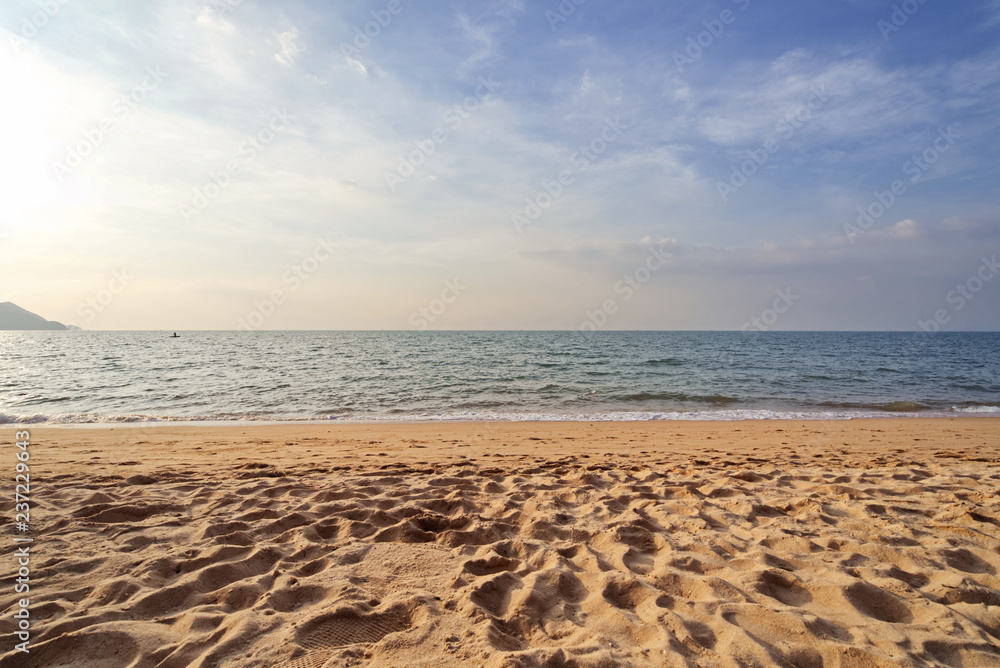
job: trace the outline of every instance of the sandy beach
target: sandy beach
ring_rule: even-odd
[[[1000,666],[1000,419],[983,418],[823,421],[817,422],[453,423],[31,428],[30,654],[16,653],[13,616],[21,597],[6,585],[0,598],[0,668],[58,667],[361,666]],[[3,504],[5,582],[14,574],[14,428],[0,430],[9,469]]]

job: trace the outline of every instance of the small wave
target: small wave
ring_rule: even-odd
[[[897,401],[888,403],[875,405],[875,409],[881,410],[889,412],[917,412],[930,409],[931,408],[920,403],[909,401]]]
[[[39,405],[44,404],[54,404],[74,401],[74,397],[70,396],[60,396],[58,397],[48,397],[50,398],[41,397],[24,402],[24,404],[35,404]]]
[[[863,417],[873,417],[874,414],[832,411],[787,411],[756,409],[735,410],[706,409],[708,410],[652,412],[648,411],[609,411],[593,413],[548,413],[468,411],[460,412],[413,414],[390,417],[372,417],[364,419],[376,422],[387,421],[469,421],[508,422],[545,421],[588,422],[685,421],[734,421],[757,420],[847,420]]]
[[[899,401],[876,403],[830,402],[820,402],[816,405],[826,408],[831,408],[851,410],[893,412],[915,412],[931,410],[931,407],[916,402],[903,400],[905,401]]]
[[[139,414],[105,415],[82,414],[66,415],[32,414],[15,415],[0,413],[0,424],[79,424],[83,425],[96,424],[110,424],[156,422],[209,422],[233,419],[254,419],[252,418],[237,418],[218,416],[206,416],[184,417],[143,415]]]
[[[639,393],[619,396],[613,398],[625,401],[663,401],[696,402],[712,404],[728,404],[737,403],[741,400],[724,395],[690,395],[685,393],[663,392],[641,392]]]
[[[976,392],[989,392],[994,391],[993,388],[985,387],[981,385],[977,384],[954,384],[953,387],[960,389],[973,391]]]
[[[0,424],[35,424],[48,422],[51,417],[43,414],[23,415],[13,415],[0,413]]]
[[[681,366],[685,363],[681,360],[670,357],[672,358],[667,358],[648,360],[642,364],[653,366]]]
[[[890,373],[895,373],[899,374],[904,372],[902,372],[896,369],[885,367],[879,367],[875,370],[879,372]]]
[[[989,414],[1000,413],[1000,406],[978,405],[980,406],[953,407],[952,410],[958,412],[976,414]]]

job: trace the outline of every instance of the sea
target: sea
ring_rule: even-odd
[[[169,332],[109,331],[22,332],[0,331],[0,424],[183,421],[414,421],[847,419],[865,417],[1000,415],[1000,333],[704,332],[540,332],[285,331],[275,332],[184,331],[179,338],[168,338]]]

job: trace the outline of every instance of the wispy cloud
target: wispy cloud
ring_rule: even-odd
[[[840,3],[811,17],[756,2],[690,69],[679,73],[671,57],[716,9],[693,3],[650,6],[588,2],[553,34],[541,4],[501,0],[470,6],[402,2],[390,20],[380,13],[388,6],[239,3],[227,11],[197,0],[157,5],[108,0],[103,11],[72,2],[17,52],[0,48],[1,179],[10,187],[0,206],[0,225],[9,235],[0,248],[0,283],[37,294],[50,317],[72,319],[78,276],[132,259],[148,273],[129,293],[156,299],[162,310],[102,314],[106,326],[224,327],[320,234],[336,233],[345,251],[296,295],[275,326],[398,327],[453,268],[478,286],[454,326],[569,327],[619,273],[632,271],[650,243],[671,239],[673,258],[618,322],[623,326],[720,326],[749,299],[794,282],[814,307],[796,308],[795,326],[824,326],[824,306],[849,314],[850,290],[865,286],[854,327],[909,323],[902,304],[920,305],[928,286],[945,285],[978,252],[999,240],[996,191],[1000,86],[997,23],[983,24],[983,12],[1000,18],[1000,1],[927,6],[888,42],[875,29],[876,14],[864,3]],[[884,191],[951,125],[961,128],[961,140],[932,163],[858,244],[848,244],[841,229]],[[154,65],[170,76],[115,123],[65,183],[53,178],[51,165],[96,128]],[[509,218],[569,168],[573,179],[526,234],[514,234]],[[177,209],[236,158],[242,167],[212,205],[188,222]],[[715,187],[774,137],[781,142],[732,198],[722,202]],[[447,131],[403,188],[388,193],[383,176],[428,143],[438,128]],[[296,118],[249,161],[238,152],[277,108]],[[0,43],[8,44],[38,4],[16,0],[0,19]],[[580,155],[597,141],[606,122],[618,118],[628,128],[581,169]],[[475,92],[481,76],[503,85],[471,114],[453,111]],[[683,321],[662,316],[662,300],[689,305]],[[20,279],[36,266],[50,267],[38,285]]]
[[[294,27],[277,35],[279,50],[274,56],[277,61],[286,66],[290,67],[294,65],[297,58],[304,51],[304,47],[298,40],[299,36],[297,28]]]

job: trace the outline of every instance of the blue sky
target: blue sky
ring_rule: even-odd
[[[204,2],[142,3],[21,0],[4,4],[0,18],[0,129],[6,149],[0,157],[0,300],[91,329],[147,328],[716,329],[774,329],[1000,329],[1000,284],[991,258],[999,251],[1000,1],[802,2],[503,1],[473,2]],[[781,313],[771,312],[780,290],[795,297]]]

